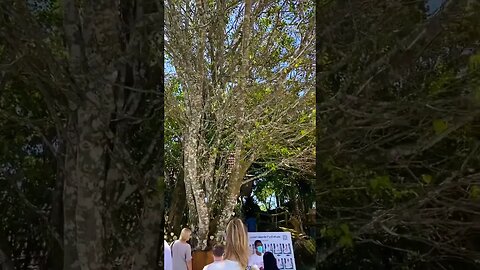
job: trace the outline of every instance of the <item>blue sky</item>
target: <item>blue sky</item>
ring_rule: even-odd
[[[241,4],[236,7],[231,13],[231,15],[227,24],[227,44],[231,44],[236,37],[232,35],[239,26],[235,19],[236,19],[238,14],[242,15],[244,6]],[[295,46],[298,46],[301,41],[300,36],[297,32],[294,26],[290,26],[291,31],[290,33],[293,38]],[[167,58],[164,65],[166,75],[175,73],[175,69],[171,62]],[[290,23],[292,22],[292,19],[285,16],[284,18],[285,22]],[[288,66],[288,63],[279,63],[279,67],[284,68],[282,67]],[[312,63],[313,66],[313,60]]]
[[[433,15],[442,5],[446,0],[427,0],[426,3],[428,7],[428,12],[427,10],[428,15]]]

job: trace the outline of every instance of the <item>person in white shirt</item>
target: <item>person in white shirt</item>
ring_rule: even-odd
[[[217,246],[214,246],[212,251],[213,255],[214,262],[207,265],[202,269],[204,270],[216,270],[223,269],[224,265],[223,254],[224,256],[224,247],[220,245],[215,245]]]
[[[170,247],[168,243],[164,240],[164,270],[172,270],[172,256]]]
[[[264,250],[263,249],[263,245],[261,241],[260,240],[256,240],[254,243],[255,247],[255,253],[250,256],[249,258],[248,265],[251,266],[256,266],[261,270],[265,269],[264,268],[263,255]]]

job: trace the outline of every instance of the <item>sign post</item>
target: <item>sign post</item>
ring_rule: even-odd
[[[248,232],[249,242],[249,246],[251,251],[251,255],[255,253],[255,248],[254,241],[259,240],[262,242],[265,252],[271,252],[275,257],[277,261],[277,265],[280,270],[296,270],[295,260],[291,234],[290,232]]]

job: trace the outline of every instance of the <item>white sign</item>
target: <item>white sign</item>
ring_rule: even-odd
[[[292,240],[290,232],[248,232],[249,242],[249,246],[251,250],[251,254],[255,254],[255,246],[254,241],[259,240],[263,243],[264,252],[271,252],[275,257],[277,261],[277,265],[279,269],[284,270],[296,270],[294,253],[293,248]]]

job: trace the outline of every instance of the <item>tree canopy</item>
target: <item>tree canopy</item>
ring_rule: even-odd
[[[167,57],[168,68],[173,73],[166,79],[166,115],[172,135],[169,150],[177,145],[182,152],[181,159],[176,159],[177,165],[182,168],[182,179],[176,179],[185,189],[189,221],[200,241],[199,246],[206,246],[209,235],[216,235],[219,242],[227,221],[234,214],[242,186],[279,168],[299,170],[313,172],[314,160],[314,82],[313,78],[314,36],[313,3],[298,1],[202,1],[193,3],[189,1],[167,1],[165,9],[165,50]],[[261,168],[268,168],[261,173],[252,170],[253,164],[263,164]]]
[[[318,171],[317,208],[322,239],[318,247],[319,268],[330,269],[355,267],[361,269],[381,268],[386,269],[473,269],[478,266],[478,223],[480,216],[478,200],[478,147],[479,77],[478,68],[480,9],[478,1],[445,1],[435,13],[428,11],[423,1],[320,1],[317,13],[317,126],[317,165]]]

